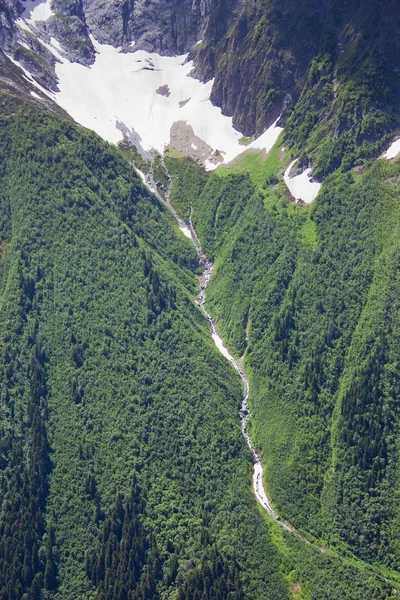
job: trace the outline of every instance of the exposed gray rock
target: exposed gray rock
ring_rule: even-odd
[[[51,18],[46,25],[47,32],[56,39],[61,45],[66,55],[71,62],[77,62],[81,64],[88,65],[93,64],[95,57],[95,51],[89,36],[88,31],[86,26],[80,17],[76,15],[69,15],[61,11],[57,11],[54,17]]]
[[[134,0],[110,0],[105,3],[104,0],[83,0],[83,6],[85,17],[85,21],[90,31],[97,41],[117,47],[121,46],[132,41],[132,17],[135,3]]]
[[[31,25],[32,33],[14,26],[16,19],[23,13],[25,5],[29,5],[29,0],[0,0],[0,48],[13,54],[14,58],[33,74],[36,80],[49,89],[57,90],[57,80],[55,72],[55,64],[57,60],[46,47],[52,37],[58,41],[62,49],[60,53],[73,62],[89,65],[95,61],[95,52],[90,35],[100,42],[132,51],[132,41],[135,49],[140,49],[165,55],[174,55],[189,52],[194,45],[205,33],[212,6],[218,0],[107,0],[52,0],[51,7],[55,14],[45,22],[36,22],[35,26]]]
[[[106,4],[101,0],[83,0],[83,6],[87,25],[94,36],[99,42],[119,47],[135,42],[135,48],[167,55],[182,54],[188,52],[204,33],[207,24],[207,20],[211,10],[212,0],[112,0]]]
[[[69,115],[47,96],[43,93],[34,85],[30,81],[17,66],[14,65],[4,53],[0,49],[0,89],[30,100],[28,101],[32,103],[45,108],[49,111],[63,116],[65,118],[70,119]]]
[[[0,0],[0,48],[7,50],[9,49],[15,34],[14,21],[18,13],[17,8],[17,3],[8,2]]]
[[[53,0],[52,4],[52,8],[54,12],[60,12],[66,15],[73,17],[78,17],[84,24],[85,17],[82,4],[82,0]]]
[[[58,81],[56,76],[54,67],[55,63],[55,57],[45,46],[32,36],[29,36],[29,45],[31,49],[29,49],[17,42],[14,45],[14,49],[13,56],[23,67],[29,71],[37,82],[45,88],[54,91],[58,91]]]
[[[211,148],[210,146],[195,134],[193,128],[184,121],[178,121],[172,125],[170,133],[170,140],[169,149],[172,151],[176,151],[180,154],[191,159],[202,167],[207,160],[211,163],[217,165],[223,162],[223,156],[219,150]]]
[[[126,126],[126,124],[120,121],[116,121],[116,128],[120,130],[123,135],[123,141],[121,144],[127,143],[135,147],[140,154],[144,160],[152,160],[152,153],[145,150],[144,149],[141,143],[142,139],[138,133],[133,129]]]
[[[188,53],[204,34],[211,8],[212,0],[188,0],[168,2],[164,0],[139,0],[135,5],[133,17],[133,31],[135,44],[138,48],[167,55]]]

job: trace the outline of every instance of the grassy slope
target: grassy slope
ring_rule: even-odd
[[[382,161],[369,165],[363,174],[336,174],[327,180],[319,198],[312,208],[301,208],[287,202],[282,185],[261,186],[260,161],[248,158],[238,165],[210,176],[201,196],[194,204],[194,219],[206,247],[214,255],[216,268],[208,290],[209,307],[231,349],[238,355],[245,353],[245,361],[251,380],[252,430],[253,438],[264,456],[267,486],[280,513],[298,527],[339,548],[342,555],[353,552],[363,559],[398,569],[398,546],[396,528],[399,513],[396,504],[398,481],[396,454],[397,438],[397,409],[395,376],[398,353],[396,338],[397,227],[399,215],[397,201],[399,167]],[[265,163],[266,179],[276,169],[278,148]],[[225,212],[233,217],[222,221],[217,216]],[[383,368],[373,367],[383,357]],[[361,395],[364,382],[367,392]]]

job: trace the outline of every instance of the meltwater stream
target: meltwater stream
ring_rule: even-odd
[[[281,520],[272,506],[263,484],[263,467],[259,456],[252,444],[248,431],[247,425],[250,414],[248,406],[249,392],[249,381],[238,363],[225,347],[221,338],[218,334],[215,323],[205,307],[207,286],[211,278],[213,266],[203,251],[190,215],[188,225],[179,217],[170,201],[171,178],[163,159],[161,160],[169,185],[164,197],[158,192],[157,185],[154,180],[152,170],[146,177],[146,183],[153,193],[165,204],[172,213],[177,221],[179,227],[186,237],[190,239],[196,250],[199,264],[203,271],[200,281],[200,292],[196,302],[207,319],[211,327],[213,341],[220,352],[232,365],[241,377],[244,388],[243,398],[239,415],[243,435],[252,454],[254,463],[253,484],[253,490],[257,500],[270,516],[284,528],[306,541],[301,535],[289,522]]]
[[[217,333],[215,322],[205,308],[206,296],[206,288],[211,278],[213,265],[207,258],[201,248],[200,242],[190,216],[189,223],[189,229],[191,233],[193,243],[196,249],[200,266],[204,269],[201,279],[199,296],[196,301],[198,305],[207,319],[211,327],[213,341],[220,352],[232,365],[241,377],[244,387],[244,391],[239,415],[242,433],[252,454],[254,463],[253,484],[253,491],[259,503],[268,513],[272,517],[286,529],[295,532],[294,528],[289,524],[280,520],[277,514],[273,508],[263,485],[263,468],[260,457],[253,446],[248,432],[247,423],[250,415],[248,405],[249,394],[250,388],[248,379],[238,363],[225,347],[221,338]]]

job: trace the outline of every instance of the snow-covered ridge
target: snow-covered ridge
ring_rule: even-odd
[[[90,37],[97,53],[95,62],[90,67],[71,62],[63,55],[61,45],[53,37],[50,44],[42,41],[57,59],[56,72],[59,82],[59,91],[52,95],[53,99],[79,123],[95,131],[104,139],[115,144],[127,137],[144,151],[156,150],[162,153],[171,141],[171,127],[174,127],[174,145],[179,149],[180,137],[182,142],[182,153],[202,161],[209,170],[213,169],[220,164],[229,162],[245,150],[254,149],[270,150],[276,141],[282,129],[275,124],[259,138],[244,148],[239,142],[243,135],[232,127],[232,118],[222,115],[220,108],[212,105],[210,98],[213,82],[202,83],[190,75],[194,65],[187,59],[187,55],[168,57],[142,51],[123,52],[111,46],[101,44]],[[27,0],[25,11],[18,23],[22,29],[33,31],[39,21],[45,21],[52,17],[51,0]]]

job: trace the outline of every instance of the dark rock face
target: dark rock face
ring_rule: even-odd
[[[52,36],[61,44],[63,51],[69,60],[87,65],[91,64],[95,59],[95,52],[90,37],[91,34],[98,42],[118,47],[126,47],[135,41],[135,48],[167,55],[183,54],[190,51],[193,46],[205,32],[212,5],[214,0],[110,0],[106,3],[102,0],[53,0],[51,5],[55,15],[44,23],[37,24],[37,32],[47,44]],[[17,0],[0,0],[0,48],[9,49],[20,39],[31,47],[32,41],[25,33],[18,30],[13,23],[23,11],[24,3]]]
[[[0,0],[0,49],[9,49],[12,40],[15,33],[14,21],[18,14],[18,2],[8,1],[4,0]]]
[[[305,3],[297,3],[290,0],[272,0],[268,3],[248,1],[243,4],[238,15],[233,13],[224,0],[219,0],[209,21],[205,43],[196,57],[197,73],[202,79],[209,79],[212,75],[216,77],[212,95],[213,102],[221,107],[224,113],[233,117],[235,126],[246,135],[259,134],[279,116],[283,108],[295,93],[296,86],[304,75],[312,59],[329,40],[322,40],[326,32],[334,29],[333,18],[325,11],[326,0],[311,0]]]
[[[85,21],[88,28],[97,41],[117,47],[132,41],[132,15],[135,3],[134,0],[111,0],[105,3],[103,0],[82,0],[82,4],[85,17]]]
[[[196,75],[205,81],[215,77],[211,101],[222,108],[223,113],[233,117],[233,124],[246,135],[262,133],[288,106],[294,106],[310,82],[310,69],[313,61],[320,61],[322,56],[328,56],[331,65],[330,84],[333,89],[337,82],[347,85],[348,81],[362,89],[361,76],[357,71],[363,66],[371,91],[368,110],[390,110],[389,96],[400,98],[396,91],[400,66],[400,13],[397,0],[309,0],[300,3],[293,0],[245,0],[239,3],[215,0],[207,25],[204,43],[195,53]],[[373,68],[380,70],[382,81],[373,83]],[[365,106],[359,111],[361,120],[367,110]],[[331,102],[336,99],[332,93]]]
[[[31,73],[40,84],[52,90],[57,90],[57,79],[54,66],[57,60],[45,46],[50,43],[51,38],[55,38],[62,48],[60,52],[73,62],[77,62],[87,66],[93,63],[96,55],[90,36],[94,37],[98,42],[128,49],[134,41],[135,48],[167,55],[183,54],[190,51],[193,46],[205,32],[212,5],[215,0],[108,0],[53,0],[51,4],[54,15],[44,22],[37,22],[33,29],[33,33],[17,27],[14,22],[23,13],[26,0],[0,0],[0,48],[11,54]]]
[[[55,15],[46,24],[46,29],[47,33],[58,41],[71,62],[77,62],[81,64],[88,65],[92,64],[95,59],[95,51],[92,43],[90,39],[88,31],[83,19],[78,15],[74,14],[70,15],[58,10]]]
[[[101,0],[83,0],[83,6],[87,25],[94,36],[99,42],[119,47],[134,42],[136,48],[165,55],[181,54],[188,52],[204,33],[213,0],[113,0],[106,4]]]

